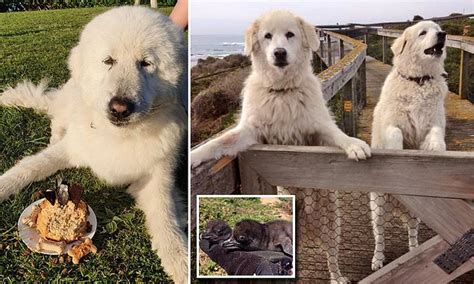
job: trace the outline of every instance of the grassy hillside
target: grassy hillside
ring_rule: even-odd
[[[0,204],[0,282],[41,282],[65,279],[75,283],[80,280],[91,281],[144,281],[158,283],[170,281],[160,265],[160,259],[151,249],[149,237],[145,230],[143,213],[134,207],[133,199],[125,192],[125,188],[110,187],[94,177],[88,169],[62,171],[42,182],[34,183],[21,191],[21,193]],[[11,13],[0,14],[0,89],[8,84],[14,85],[21,80],[28,78],[36,82],[45,77],[51,79],[51,86],[57,86],[65,82],[68,77],[66,61],[70,49],[76,44],[82,27],[96,15],[109,8],[82,8],[59,10]],[[80,265],[73,265],[69,257],[46,256],[29,251],[20,239],[16,225],[20,214],[25,207],[40,197],[39,192],[53,186],[55,177],[59,175],[72,182],[81,184],[85,189],[85,199],[97,214],[98,228],[93,241],[99,249],[98,255],[90,255],[84,258]],[[48,119],[29,110],[0,108],[0,174],[11,167],[20,159],[37,152],[48,145],[50,131]],[[162,12],[169,13],[172,8],[165,8]]]

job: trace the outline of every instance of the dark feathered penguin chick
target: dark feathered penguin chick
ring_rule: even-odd
[[[236,223],[233,233],[233,238],[225,243],[224,246],[228,248],[238,248],[249,251],[262,250],[280,251],[291,256],[293,255],[292,230],[292,226],[291,222],[281,220],[271,221],[266,223],[262,223],[252,220],[244,220]]]
[[[291,275],[292,263],[292,259],[284,254],[275,252],[251,252],[230,250],[223,247],[223,242],[232,237],[232,230],[223,220],[212,220],[207,223],[205,231],[200,236],[200,240],[199,244],[201,249],[214,261],[218,264],[226,271],[228,275]],[[265,253],[260,256],[259,253]]]

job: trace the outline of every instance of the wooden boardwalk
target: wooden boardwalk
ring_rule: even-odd
[[[459,151],[474,151],[474,105],[467,100],[460,99],[458,95],[454,93],[449,93],[446,99],[445,104],[447,118],[446,137],[447,146],[448,150]],[[383,83],[386,77],[391,70],[391,66],[383,63],[371,57],[367,56],[366,63],[367,89],[367,104],[358,117],[358,136],[365,141],[370,142],[371,127],[373,116],[373,110],[378,100]]]

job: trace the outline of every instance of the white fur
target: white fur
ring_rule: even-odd
[[[432,151],[443,151],[447,148],[444,140],[445,132],[445,121],[444,100],[448,90],[446,81],[441,75],[445,73],[443,63],[446,56],[445,49],[440,58],[425,54],[424,50],[433,46],[437,41],[436,33],[442,30],[438,25],[430,21],[424,21],[406,29],[400,37],[396,39],[392,46],[394,57],[392,70],[384,82],[379,101],[375,108],[372,132],[372,148],[377,149],[418,149]],[[400,206],[399,202],[390,196],[377,193],[371,193],[372,220],[376,245],[371,269],[376,270],[383,266],[384,254],[384,240],[383,217],[387,213],[386,204],[390,201],[399,212],[391,212],[402,216],[402,220],[406,222],[409,230],[410,250],[418,245],[417,238],[419,220],[404,209],[398,209]],[[421,86],[402,77],[421,77],[426,75],[433,76],[432,80],[427,81]],[[420,35],[423,31],[427,31],[425,35]]]
[[[0,201],[15,193],[32,182],[44,179],[61,169],[76,167],[89,167],[100,178],[112,185],[130,185],[128,192],[135,198],[137,206],[145,212],[148,231],[152,238],[152,248],[157,250],[165,270],[178,283],[188,283],[187,239],[179,221],[182,216],[181,203],[177,197],[173,177],[182,140],[186,132],[186,114],[180,103],[180,97],[186,89],[186,52],[183,33],[164,16],[144,7],[123,7],[110,10],[96,17],[84,28],[79,43],[71,52],[69,59],[71,77],[68,82],[57,90],[45,91],[45,85],[35,86],[27,81],[12,89],[6,90],[0,98],[0,105],[29,107],[47,113],[51,118],[52,137],[50,145],[42,151],[24,159],[0,177]],[[129,123],[123,126],[116,126],[108,119],[108,104],[111,98],[118,94],[125,94],[135,102],[137,111],[132,115]],[[109,55],[117,61],[113,66],[106,65],[103,61]],[[152,65],[144,67],[139,62],[145,59]]]
[[[313,74],[311,64],[312,52],[318,50],[319,42],[314,27],[287,11],[281,10],[276,10],[265,14],[254,22],[247,32],[245,38],[245,52],[251,56],[252,62],[252,72],[246,81],[242,92],[243,98],[242,114],[238,124],[235,128],[195,149],[191,153],[192,166],[196,166],[209,159],[217,159],[225,155],[233,156],[257,143],[292,145],[333,145],[344,149],[350,159],[365,159],[370,156],[370,148],[365,142],[348,136],[341,131],[334,122],[323,98],[320,81]],[[274,65],[274,48],[284,48],[288,55],[288,66],[281,68]],[[333,281],[343,282],[347,280],[340,275],[339,267],[332,264],[329,268]],[[295,35],[289,39],[285,36],[289,30]],[[267,33],[273,34],[271,39],[264,38]],[[271,89],[276,90],[281,89],[285,91],[272,92]]]

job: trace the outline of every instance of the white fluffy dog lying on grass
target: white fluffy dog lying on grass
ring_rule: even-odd
[[[70,80],[59,89],[47,91],[44,83],[36,86],[29,82],[19,84],[16,88],[6,90],[0,97],[0,105],[32,108],[47,114],[51,117],[52,134],[49,146],[41,152],[23,159],[0,177],[0,200],[4,200],[32,182],[44,179],[62,169],[77,167],[89,167],[100,178],[113,185],[130,185],[128,191],[135,199],[137,206],[145,212],[148,231],[152,238],[152,248],[157,250],[165,270],[178,283],[188,283],[187,239],[179,221],[182,205],[177,197],[173,178],[181,143],[187,131],[186,113],[180,103],[180,98],[187,89],[186,50],[183,33],[163,15],[142,7],[122,7],[108,11],[92,20],[83,31],[78,45],[71,51],[68,64],[71,72]]]
[[[445,79],[444,60],[446,56],[445,45],[446,35],[436,23],[429,21],[424,21],[406,29],[400,37],[396,39],[392,46],[392,50],[394,54],[393,68],[384,83],[379,101],[374,111],[374,117],[372,131],[372,148],[377,149],[416,149],[432,151],[443,151],[447,148],[444,140],[445,134],[445,120],[444,99],[449,90]],[[388,209],[385,201],[391,200],[395,208],[392,213],[399,216],[408,224],[409,244],[410,249],[419,245],[417,240],[419,220],[405,210],[401,210],[399,202],[388,195],[377,193],[371,193],[371,202],[372,218],[375,240],[375,250],[371,269],[376,270],[383,266],[385,244],[383,222]]]

